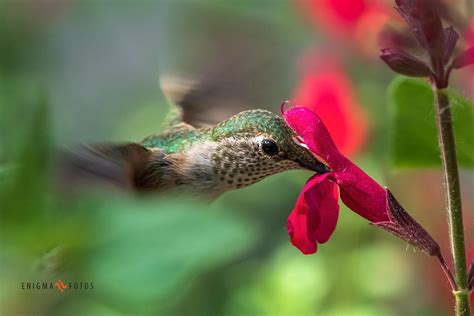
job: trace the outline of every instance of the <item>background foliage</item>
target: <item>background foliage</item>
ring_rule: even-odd
[[[436,121],[433,106],[433,95],[429,84],[419,80],[403,78],[393,81],[390,87],[389,98],[392,107],[394,127],[392,137],[393,151],[392,155],[395,166],[404,167],[426,167],[439,166],[441,163],[437,137]],[[459,96],[453,91],[450,96],[452,104],[458,159],[461,166],[472,167],[474,163],[474,127],[472,123],[474,119],[474,105],[465,98]]]

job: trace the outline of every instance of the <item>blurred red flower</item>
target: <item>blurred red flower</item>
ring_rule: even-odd
[[[304,15],[308,17],[310,21],[316,28],[347,41],[348,39],[353,45],[357,45],[365,53],[369,55],[374,55],[373,51],[377,44],[379,34],[387,22],[392,13],[389,7],[383,1],[373,0],[353,0],[349,2],[345,0],[297,0],[296,4],[300,12]]]
[[[319,56],[313,53],[309,53],[303,60],[302,67],[302,77],[298,85],[294,94],[294,99],[296,104],[302,104],[311,109],[319,115],[325,123],[337,146],[342,153],[348,156],[351,156],[360,151],[366,140],[369,127],[366,116],[362,108],[359,104],[354,89],[350,80],[338,62],[333,58]]]
[[[366,0],[352,0],[349,6],[346,0],[298,0],[297,3],[304,13],[305,12],[311,19],[311,20],[315,25],[323,27],[330,31],[342,36],[347,36],[346,32],[351,31],[364,14],[370,7]]]

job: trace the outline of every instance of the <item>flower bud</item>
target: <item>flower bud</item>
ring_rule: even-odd
[[[452,26],[450,26],[444,30],[445,36],[445,44],[443,57],[443,61],[446,65],[448,62],[452,55],[455,46],[459,37],[458,33],[456,32]]]
[[[396,9],[406,21],[420,45],[428,51],[431,58],[436,59],[443,56],[444,46],[445,46],[444,33],[442,25],[441,18],[439,14],[437,5],[430,0],[396,0]]]
[[[424,77],[429,76],[431,72],[428,66],[424,62],[417,58],[409,54],[398,49],[391,48],[381,49],[379,57],[394,71],[401,74],[408,76],[415,77]]]

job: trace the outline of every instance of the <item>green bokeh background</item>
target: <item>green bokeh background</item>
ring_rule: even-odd
[[[290,98],[297,82],[297,60],[302,50],[310,46],[337,50],[347,60],[346,69],[353,80],[360,101],[371,119],[372,131],[365,150],[354,160],[381,184],[388,185],[404,205],[448,251],[441,174],[437,169],[396,169],[392,163],[404,155],[397,146],[396,157],[391,157],[391,128],[401,122],[392,121],[387,99],[387,89],[393,76],[380,62],[360,57],[346,47],[330,46],[326,37],[310,28],[290,1],[83,1],[43,1],[27,2],[2,0],[0,5],[0,191],[1,238],[0,243],[0,315],[7,315],[350,315],[447,315],[453,309],[448,285],[435,261],[374,227],[341,205],[340,221],[333,236],[315,255],[305,256],[290,244],[285,228],[286,220],[310,172],[293,171],[273,176],[251,187],[225,194],[211,205],[199,200],[185,200],[171,196],[139,197],[101,190],[91,190],[74,197],[57,194],[52,187],[48,172],[55,163],[52,153],[56,147],[81,142],[138,141],[159,129],[169,108],[159,88],[159,76],[167,74],[203,74],[208,66],[230,58],[229,72],[248,67],[249,76],[239,76],[228,94],[255,108],[264,108],[277,112],[282,101]],[[22,290],[22,282],[58,281],[94,282],[94,290]],[[468,237],[472,237],[473,171],[464,170],[462,174]]]

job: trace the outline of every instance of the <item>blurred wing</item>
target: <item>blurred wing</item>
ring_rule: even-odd
[[[243,63],[244,57],[238,55],[232,58],[231,54],[227,54],[226,62],[213,60],[202,72],[190,77],[180,76],[160,76],[160,86],[162,91],[165,96],[177,108],[172,111],[173,119],[169,120],[172,125],[183,122],[195,127],[206,127],[214,125],[244,110],[252,109],[252,104],[244,96],[248,96],[248,89],[244,86],[252,81],[252,76],[258,68],[265,66],[261,64],[251,63]],[[258,90],[254,85],[252,89]]]
[[[279,20],[260,15],[219,15],[207,10],[191,10],[192,18],[181,19],[178,23],[179,27],[170,27],[164,36],[170,41],[160,58],[162,75],[160,82],[164,93],[175,105],[179,105],[183,110],[182,115],[183,121],[196,127],[216,124],[244,110],[260,108],[277,111],[281,103],[289,98],[294,84],[295,70],[294,57],[300,53],[291,29],[286,27],[281,27]]]
[[[94,186],[110,186],[125,189],[132,189],[136,188],[136,181],[145,169],[147,161],[149,160],[151,153],[148,149],[138,144],[132,143],[127,144],[115,145],[96,145],[92,146],[82,145],[72,149],[62,151],[59,155],[58,169],[59,182],[62,188],[71,189],[74,191],[77,187]]]
[[[212,96],[211,97],[212,91],[201,82],[177,77],[166,76],[160,78],[160,84],[162,91],[165,96],[175,107],[170,110],[167,121],[167,126],[173,126],[184,123],[194,127],[205,127],[213,125],[220,121],[215,116],[210,108],[211,103],[206,104]]]

